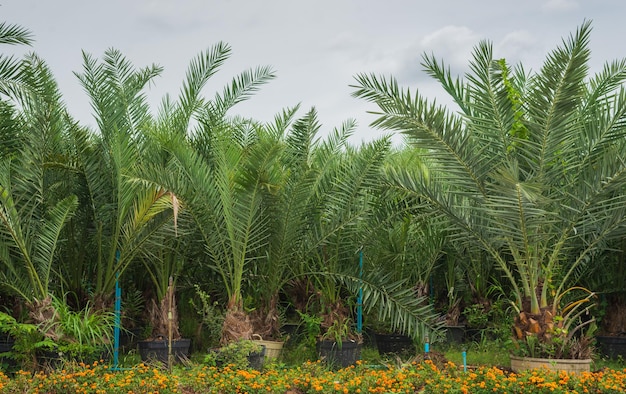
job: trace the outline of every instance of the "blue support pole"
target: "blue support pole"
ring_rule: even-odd
[[[114,339],[113,368],[116,371],[119,367],[119,344],[120,340],[121,318],[121,289],[119,285],[119,272],[116,273],[115,292],[115,299],[114,322],[115,322],[114,329]],[[116,250],[116,263],[119,263],[120,256],[120,252]]]
[[[363,293],[362,282],[359,288],[359,292],[357,302],[357,333],[360,334],[362,333],[363,325]],[[361,247],[359,257],[359,276],[362,281],[363,275],[363,249]]]

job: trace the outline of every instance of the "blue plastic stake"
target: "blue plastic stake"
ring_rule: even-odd
[[[119,270],[116,274],[115,291],[115,299],[114,322],[115,322],[114,329],[114,340],[113,369],[117,370],[119,366],[119,345],[120,339],[121,317],[121,289],[119,285]],[[116,250],[116,259],[119,264],[120,252]]]
[[[363,289],[361,283],[359,290],[358,298],[357,303],[357,333],[361,334],[363,326],[363,315],[362,311],[363,307]],[[359,258],[359,274],[361,280],[363,276],[363,250],[361,247]]]
[[[462,353],[463,364],[463,368],[464,372],[467,372],[467,352],[464,350]]]

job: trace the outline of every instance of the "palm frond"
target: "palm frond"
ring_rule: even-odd
[[[34,251],[33,260],[37,274],[41,281],[43,286],[47,288],[51,280],[51,273],[53,272],[55,259],[57,256],[57,251],[60,246],[61,240],[61,231],[69,219],[74,213],[78,205],[78,201],[77,197],[72,195],[58,202],[46,215],[46,220],[37,236],[36,247]],[[39,299],[43,299],[48,293],[47,291],[38,295]]]
[[[20,97],[28,90],[28,86],[22,83],[20,71],[22,66],[21,61],[12,56],[7,56],[0,54],[0,94],[15,97]],[[30,31],[18,25],[2,22],[0,25],[0,44],[17,45],[31,45],[33,42],[33,37]]]
[[[553,161],[568,155],[570,150],[575,150],[575,146],[571,143],[582,131],[580,122],[576,122],[577,112],[585,92],[584,83],[588,71],[590,22],[585,22],[576,33],[563,43],[563,47],[555,49],[548,57],[541,69],[540,73],[531,78],[530,89],[524,98],[528,116],[529,142],[525,147],[528,151],[527,155],[536,159],[532,163],[534,173],[547,179],[558,178],[558,169],[553,165]]]
[[[202,105],[200,94],[203,88],[212,76],[216,73],[229,57],[231,52],[230,46],[222,42],[219,42],[207,50],[201,53],[192,60],[188,67],[185,80],[183,83],[179,97],[179,101],[182,114],[181,114],[184,124],[177,124],[181,131],[187,131],[189,121],[194,113],[200,109]]]
[[[417,340],[422,341],[426,338],[435,338],[442,333],[442,325],[440,316],[436,313],[426,297],[417,297],[410,285],[403,280],[392,281],[389,276],[376,271],[367,274],[362,278],[348,274],[334,273],[324,273],[345,286],[353,294],[358,294],[361,290],[363,295],[362,301],[364,312],[375,312],[379,321],[387,322],[394,331],[398,331],[410,336]]]
[[[361,75],[356,77],[359,84],[353,96],[363,98],[374,103],[383,111],[378,119],[373,122],[372,126],[393,130],[401,131],[410,137],[411,142],[438,159],[436,163],[441,166],[440,170],[443,176],[448,176],[456,182],[462,182],[459,187],[467,189],[471,188],[480,194],[484,194],[484,187],[483,183],[491,167],[485,169],[473,164],[482,162],[481,155],[475,153],[482,153],[483,147],[479,147],[481,152],[476,152],[475,144],[471,144],[471,136],[464,127],[463,122],[457,117],[448,113],[446,109],[429,103],[417,94],[413,95],[407,90],[401,90],[394,79],[379,78],[372,76]]]
[[[267,66],[259,66],[259,67],[245,71],[233,78],[229,85],[226,86],[221,94],[217,93],[213,99],[207,102],[205,110],[200,119],[206,126],[210,128],[215,127],[223,122],[226,114],[233,106],[252,97],[259,89],[262,85],[276,77],[271,67]]]
[[[149,109],[143,91],[153,79],[163,71],[160,66],[154,65],[136,70],[128,59],[124,57],[120,51],[114,49],[110,49],[105,52],[101,63],[87,53],[83,53],[83,73],[75,73],[89,97],[100,130],[106,141],[122,131],[136,138],[139,132],[138,128],[146,122]]]
[[[15,24],[10,24],[6,22],[0,22],[0,44],[18,45],[31,45],[33,42],[33,36],[31,32],[27,29]]]

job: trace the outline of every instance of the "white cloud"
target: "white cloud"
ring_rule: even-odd
[[[438,59],[444,59],[451,68],[466,69],[473,47],[480,41],[480,36],[468,27],[450,25],[437,30],[432,33],[425,36],[419,43],[422,48],[422,52],[433,53]]]
[[[542,48],[536,37],[526,30],[517,30],[507,34],[500,40],[494,44],[494,57],[507,59],[507,63],[514,64],[521,61],[526,65],[529,61],[532,62],[534,58],[541,57],[542,53],[538,53],[538,49]]]

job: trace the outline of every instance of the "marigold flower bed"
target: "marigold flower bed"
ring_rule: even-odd
[[[201,366],[177,369],[171,373],[151,366],[141,365],[122,371],[112,371],[107,365],[76,365],[50,374],[21,372],[10,378],[0,372],[0,393],[123,393],[127,394],[144,393],[179,393],[183,394],[216,393],[278,393],[291,394],[324,393],[533,393],[621,393],[626,391],[626,371],[606,370],[592,373],[570,374],[538,370],[517,374],[509,373],[494,367],[479,368],[465,372],[451,362],[439,369],[430,361],[401,368],[374,368],[358,366],[332,372],[319,363],[308,363],[298,368],[269,369],[263,372],[252,370],[236,370],[226,367],[221,369]]]

